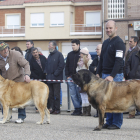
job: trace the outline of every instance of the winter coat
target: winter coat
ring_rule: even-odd
[[[63,80],[63,76],[64,62],[64,58],[61,52],[60,52],[56,50],[53,51],[53,52],[49,54],[45,67],[45,71],[44,71],[46,74],[46,79],[49,80]],[[50,83],[59,83],[54,81],[55,82],[50,81],[52,82],[47,82]]]
[[[128,75],[128,79],[140,79],[140,50],[138,51],[133,52],[133,53],[129,59],[126,64],[126,66],[125,70],[127,75]]]
[[[139,49],[137,45],[133,50],[129,51],[128,49],[125,59],[124,73],[124,76],[127,81],[128,77],[126,73],[126,66],[127,62],[133,53],[133,52],[138,51],[139,51]]]
[[[89,65],[89,70],[94,74],[96,74],[97,67],[99,62],[99,59],[97,55],[93,60],[90,66]],[[95,69],[96,67],[96,71]]]
[[[77,63],[80,57],[80,47],[78,51],[72,51],[69,53],[68,54],[66,62],[65,71],[65,73],[66,77],[70,77],[72,75],[76,73]]]
[[[30,76],[30,68],[29,63],[23,56],[22,54],[21,56],[21,53],[17,51],[9,50],[9,56],[7,56],[7,58],[6,63],[3,59],[3,58],[0,57],[0,69],[2,73],[2,77],[4,77],[6,79],[12,80],[16,82],[23,82],[24,80],[24,75],[26,75],[26,74]],[[5,66],[7,65],[5,64],[9,65],[9,68],[6,70]]]
[[[39,55],[40,60],[42,68],[41,68],[34,57],[32,57],[30,61],[29,60],[31,73],[30,78],[35,79],[46,79],[46,76],[44,72],[45,68],[46,61],[47,61],[45,56],[41,55]]]
[[[30,60],[32,57],[32,49],[35,47],[31,47],[30,49],[25,50],[26,54],[25,53],[25,58],[27,61],[31,61]]]

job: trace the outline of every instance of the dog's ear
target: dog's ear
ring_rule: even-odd
[[[86,85],[87,84],[90,82],[91,78],[91,76],[89,74],[85,73],[83,75],[83,82],[84,80]]]

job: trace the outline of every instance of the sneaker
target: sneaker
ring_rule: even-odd
[[[8,119],[6,122],[8,122],[12,121],[12,115],[9,121]],[[3,116],[0,120],[1,122],[3,120]]]
[[[20,118],[16,120],[15,123],[19,123],[19,124],[24,122],[24,120]]]
[[[12,111],[17,111],[19,109],[17,108],[12,108]]]

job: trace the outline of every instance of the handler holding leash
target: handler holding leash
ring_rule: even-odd
[[[116,24],[113,20],[109,20],[106,24],[106,34],[110,37],[103,42],[103,44],[100,59],[99,66],[98,66],[96,75],[99,77],[99,75],[102,71],[102,78],[108,81],[122,81],[124,76],[123,75],[123,60],[125,52],[126,49],[124,44],[121,38],[118,36],[116,34],[117,29]],[[123,113],[106,113],[106,124],[103,125],[103,129],[120,129],[123,122]]]
[[[9,50],[9,45],[4,42],[0,42],[0,70],[3,78],[15,81],[16,82],[24,82],[24,81],[28,83],[29,81],[30,83],[30,76],[29,78],[30,72],[30,67],[28,61],[22,56],[20,52],[11,50]],[[15,123],[23,123],[25,118],[26,118],[26,116],[25,109],[18,109],[18,120],[15,121]],[[24,72],[23,70],[24,67]]]

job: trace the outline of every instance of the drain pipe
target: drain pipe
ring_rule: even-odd
[[[102,0],[102,35],[103,33],[102,41],[104,41],[104,0]]]

